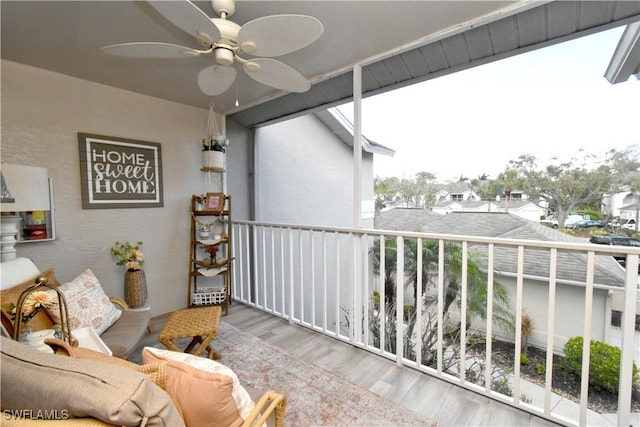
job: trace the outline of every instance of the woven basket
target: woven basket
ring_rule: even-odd
[[[126,271],[124,279],[125,291],[125,301],[130,308],[137,308],[143,306],[147,298],[146,278],[143,270],[138,270],[136,271]]]
[[[209,150],[211,151],[202,151],[203,165],[204,168],[213,168],[224,169],[224,153],[220,151]]]
[[[226,293],[225,289],[206,288],[202,290],[198,290],[192,294],[192,305],[216,305],[223,304],[226,300]]]

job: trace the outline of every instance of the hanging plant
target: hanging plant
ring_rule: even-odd
[[[203,151],[213,151],[226,152],[226,148],[230,142],[225,138],[221,135],[214,135],[216,136],[207,137],[202,140]]]
[[[213,103],[211,103],[209,113],[207,127],[207,136],[202,139],[202,151],[211,151],[226,152],[226,148],[229,144],[229,140],[220,133],[218,132],[216,124],[214,108]]]

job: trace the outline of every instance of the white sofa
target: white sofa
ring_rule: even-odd
[[[146,332],[151,320],[149,310],[143,311],[136,311],[128,310],[125,303],[117,299],[113,299],[117,302],[116,306],[123,311],[118,320],[100,335],[100,337],[116,357],[127,359],[131,353],[135,349]],[[0,290],[4,291],[23,283],[36,279],[42,272],[31,259],[19,257],[9,261],[1,262],[0,267],[1,275]]]

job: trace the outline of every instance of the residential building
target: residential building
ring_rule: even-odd
[[[336,109],[330,109],[261,128],[257,131],[255,183],[256,187],[256,219],[260,221],[331,226],[348,226],[352,224],[353,200],[353,130],[350,122]],[[362,151],[360,206],[362,210],[360,219],[363,227],[369,228],[373,226],[374,203],[373,186],[373,155],[393,155],[393,151],[362,136],[361,141]],[[315,159],[302,169],[296,166],[307,163],[308,159]]]
[[[442,216],[431,215],[426,216],[418,210],[391,209],[380,213],[376,220],[376,228],[399,229],[404,226],[411,226],[405,231],[420,231],[427,233],[547,241],[584,243],[584,239],[578,238],[523,218],[510,212],[455,212]],[[566,254],[559,260],[558,268],[556,327],[554,341],[554,350],[559,352],[569,338],[583,335],[583,325],[570,320],[584,318],[584,297],[586,257]],[[523,286],[525,309],[533,319],[537,326],[530,343],[544,348],[547,341],[546,331],[548,314],[549,254],[544,251],[527,251],[527,262],[524,267],[524,281]],[[591,313],[593,338],[608,343],[612,309],[611,302],[615,287],[621,291],[624,286],[624,271],[612,257],[603,255],[596,258],[595,282],[598,287],[594,290],[593,309]],[[517,254],[513,248],[497,248],[495,262],[496,280],[507,288],[514,302],[516,298]],[[487,253],[486,246],[476,245],[469,249],[484,258]],[[482,328],[482,323],[476,326]]]
[[[602,212],[609,217],[615,218],[618,217],[626,219],[633,218],[629,214],[630,206],[634,204],[636,201],[635,197],[628,187],[617,193],[613,194],[603,195]],[[633,212],[633,217],[635,217],[635,212]],[[625,216],[623,216],[623,210]]]
[[[455,201],[445,201],[435,204],[432,208],[433,213],[446,214],[454,212],[508,212],[531,221],[538,221],[547,213],[545,209],[527,200],[518,199],[507,202],[504,200],[477,200]]]

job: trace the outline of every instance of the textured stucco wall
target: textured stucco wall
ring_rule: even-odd
[[[162,100],[2,60],[1,113],[2,137],[1,148],[2,162],[46,167],[54,182],[57,240],[49,242],[24,243],[17,245],[18,255],[32,258],[41,269],[53,266],[60,281],[70,281],[87,268],[93,270],[108,294],[122,297],[124,269],[117,266],[109,251],[115,240],[144,241],[142,249],[146,257],[145,269],[153,315],[159,315],[185,306],[188,264],[190,219],[188,210],[191,194],[216,190],[215,185],[207,184],[200,170],[201,165],[200,142],[205,133],[208,111]],[[82,210],[77,132],[92,133],[162,143],[164,208]],[[233,179],[227,179],[227,186],[234,199],[234,211],[242,218],[248,217],[246,131],[230,123],[233,132],[228,157],[228,169],[234,170]]]
[[[258,221],[313,225],[348,227],[353,226],[353,149],[342,142],[323,124],[312,114],[265,127],[257,130],[256,163],[256,217]],[[373,201],[373,179],[372,172],[373,156],[363,151],[362,162],[362,200]],[[372,221],[365,220],[362,224],[365,228],[372,228]]]

